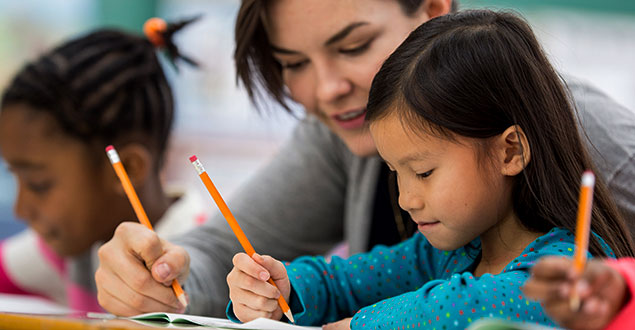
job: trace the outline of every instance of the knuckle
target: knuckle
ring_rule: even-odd
[[[129,304],[134,308],[138,310],[140,310],[145,302],[145,298],[143,296],[138,294],[134,294],[129,300]]]
[[[148,273],[143,273],[133,277],[131,280],[131,287],[136,291],[143,291],[146,287],[150,285],[150,282],[154,280],[150,277]]]

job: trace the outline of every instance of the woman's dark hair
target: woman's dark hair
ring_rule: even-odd
[[[272,51],[263,20],[266,14],[266,0],[242,0],[235,26],[235,41],[236,45],[234,55],[237,79],[245,88],[252,102],[257,106],[259,98],[263,97],[262,93],[266,93],[274,99],[286,110],[290,111],[287,102],[288,96],[285,92],[282,74],[282,68],[272,55]],[[413,15],[426,0],[396,0],[406,15]],[[458,0],[453,0],[451,10],[456,11],[458,4]]]
[[[527,229],[544,233],[555,227],[562,227],[574,232],[581,175],[585,169],[595,169],[581,140],[576,123],[576,116],[561,80],[549,62],[527,23],[513,14],[483,10],[472,10],[439,17],[426,22],[414,31],[385,62],[372,83],[366,118],[371,123],[391,114],[397,114],[409,128],[443,137],[460,136],[479,139],[486,139],[499,135],[512,125],[518,125],[526,135],[531,153],[531,160],[521,174],[515,178],[512,194],[514,210]],[[592,214],[592,230],[605,240],[617,257],[633,256],[633,242],[604,182],[597,177]],[[606,256],[597,239],[593,238],[590,244],[591,254],[598,256]]]
[[[167,144],[174,116],[174,109],[172,92],[156,55],[156,48],[145,38],[114,30],[102,29],[67,42],[28,64],[18,73],[2,95],[1,109],[13,104],[25,104],[39,111],[51,114],[66,134],[84,140],[87,144],[98,143],[101,147],[112,143],[141,142],[157,152],[160,167]]]

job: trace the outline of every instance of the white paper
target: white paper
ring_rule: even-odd
[[[75,311],[69,308],[40,297],[24,295],[6,294],[0,293],[0,312],[36,314],[67,314],[75,312]]]
[[[230,329],[242,329],[265,330],[283,330],[287,329],[292,330],[309,329],[314,330],[321,329],[321,327],[304,327],[269,319],[261,318],[245,323],[235,323],[227,319],[207,317],[192,315],[165,313],[146,313],[148,314],[137,315],[130,318],[134,320],[153,321],[157,321],[164,320],[170,322],[189,322],[199,325]]]

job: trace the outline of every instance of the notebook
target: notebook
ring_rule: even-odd
[[[191,325],[204,326],[225,329],[239,329],[262,330],[318,330],[322,327],[304,327],[269,319],[261,318],[245,323],[235,323],[227,319],[207,317],[192,315],[165,313],[146,313],[127,318],[132,320],[144,322],[159,322],[168,324],[183,325]],[[93,318],[116,318],[110,314],[88,313],[87,316]]]

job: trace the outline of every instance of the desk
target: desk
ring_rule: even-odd
[[[38,330],[36,329],[56,330],[142,330],[163,328],[167,327],[185,329],[214,329],[207,327],[181,325],[177,326],[160,323],[146,322],[143,324],[135,321],[123,319],[111,319],[107,320],[101,319],[87,318],[85,314],[57,315],[39,315],[8,313],[0,312],[0,329],[5,330]]]

